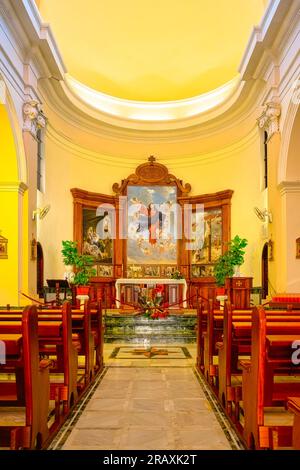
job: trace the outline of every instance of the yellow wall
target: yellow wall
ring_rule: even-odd
[[[11,129],[11,125],[8,117],[6,109],[4,105],[0,104],[0,140],[1,144],[0,151],[1,170],[0,177],[0,182],[8,181],[9,182],[18,181],[18,168],[17,161],[16,152],[13,134]]]
[[[20,204],[22,204],[22,196],[19,194],[18,169],[17,159],[13,135],[9,119],[4,105],[0,105],[0,159],[1,163],[0,184],[0,225],[1,235],[8,239],[8,259],[0,259],[0,305],[5,305],[9,303],[13,305],[18,305],[18,291],[20,283],[19,280],[19,258],[20,254],[19,243],[19,232],[20,228],[19,217]]]
[[[262,169],[261,146],[259,131],[253,129],[253,137],[247,145],[224,157],[217,158],[207,155],[200,155],[198,161],[191,166],[187,166],[183,157],[176,159],[176,166],[168,165],[169,171],[192,185],[192,194],[198,194],[211,193],[227,189],[235,190],[232,201],[232,236],[237,234],[249,240],[245,262],[241,270],[243,274],[254,276],[254,285],[261,285],[261,252],[265,241],[261,236],[262,222],[258,220],[253,211],[254,205],[263,208],[264,198],[264,193],[261,189],[261,173]],[[51,210],[45,218],[39,222],[38,231],[38,239],[41,243],[44,251],[45,261],[45,278],[59,278],[63,275],[64,271],[60,253],[62,239],[73,239],[73,208],[70,188],[78,187],[86,190],[108,194],[112,194],[112,186],[114,182],[119,182],[133,172],[138,164],[143,163],[149,155],[143,155],[137,164],[128,165],[125,159],[122,167],[113,165],[113,158],[111,165],[101,161],[103,157],[100,155],[97,163],[71,153],[71,149],[63,148],[47,136],[46,141],[46,192],[41,197],[40,204],[51,203]],[[158,159],[161,163],[165,163],[163,159]]]

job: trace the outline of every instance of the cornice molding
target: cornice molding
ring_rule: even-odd
[[[278,186],[281,196],[285,196],[287,194],[296,193],[300,193],[300,182],[299,180],[297,181],[282,181]]]
[[[191,155],[181,155],[161,157],[160,160],[166,165],[173,168],[183,168],[203,165],[228,159],[240,153],[251,146],[256,142],[260,142],[257,126],[253,125],[252,129],[246,136],[230,145],[213,152],[199,153]],[[135,157],[124,155],[107,155],[97,152],[89,150],[75,143],[52,127],[51,122],[47,125],[46,132],[46,137],[68,153],[75,157],[103,165],[107,164],[111,166],[125,168],[131,168],[139,163],[141,158],[140,156]]]
[[[23,195],[28,188],[28,187],[25,183],[21,182],[1,182],[0,180],[0,192],[17,192],[21,195]]]

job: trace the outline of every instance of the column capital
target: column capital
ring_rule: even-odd
[[[281,106],[279,102],[273,101],[269,101],[271,102],[267,102],[263,108],[262,114],[258,117],[257,122],[259,127],[267,132],[268,136],[268,142],[274,134],[280,132],[279,122],[281,113]]]
[[[36,100],[27,100],[23,105],[23,120],[24,118],[23,126],[23,130],[31,133],[31,134],[36,140],[37,136],[37,131],[46,127],[47,119],[43,112],[42,108],[42,104]]]

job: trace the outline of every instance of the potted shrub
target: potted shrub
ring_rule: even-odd
[[[71,284],[73,283],[74,279],[74,267],[76,263],[78,256],[77,242],[74,242],[69,240],[66,240],[62,241],[62,248],[61,253],[63,258],[63,262],[65,266],[66,270],[64,277]]]
[[[74,283],[77,287],[77,295],[88,295],[90,287],[89,286],[90,278],[96,275],[96,271],[93,267],[94,260],[92,256],[86,255],[78,255],[75,263],[76,269],[76,273],[74,279]]]
[[[245,250],[244,249],[248,243],[246,239],[242,239],[237,234],[228,244],[228,248],[226,252],[219,257],[214,267],[214,274],[216,281],[216,283],[219,288],[217,291],[217,295],[224,295],[225,291],[224,285],[225,285],[225,277],[231,277],[235,275],[239,275],[239,268],[244,261]]]
[[[237,234],[230,242],[228,251],[230,255],[231,261],[234,268],[234,276],[240,276],[240,272],[239,270],[240,266],[244,263],[244,258],[245,252],[244,248],[247,246],[248,242],[246,239],[241,239]]]
[[[63,241],[62,242],[62,248],[61,252],[63,257],[63,262],[65,266],[71,266],[73,267],[76,263],[76,262],[78,255],[77,242],[74,242],[69,240],[65,240]]]
[[[214,266],[214,274],[216,281],[217,286],[216,295],[224,295],[225,293],[225,279],[226,277],[230,277],[233,275],[234,271],[233,264],[232,266],[232,261],[228,252],[228,251],[219,257],[215,265]]]

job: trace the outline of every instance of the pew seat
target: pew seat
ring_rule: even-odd
[[[300,450],[300,397],[289,397],[287,403],[287,408],[291,413],[291,414],[293,421],[293,432],[292,436],[293,448],[296,450]]]

